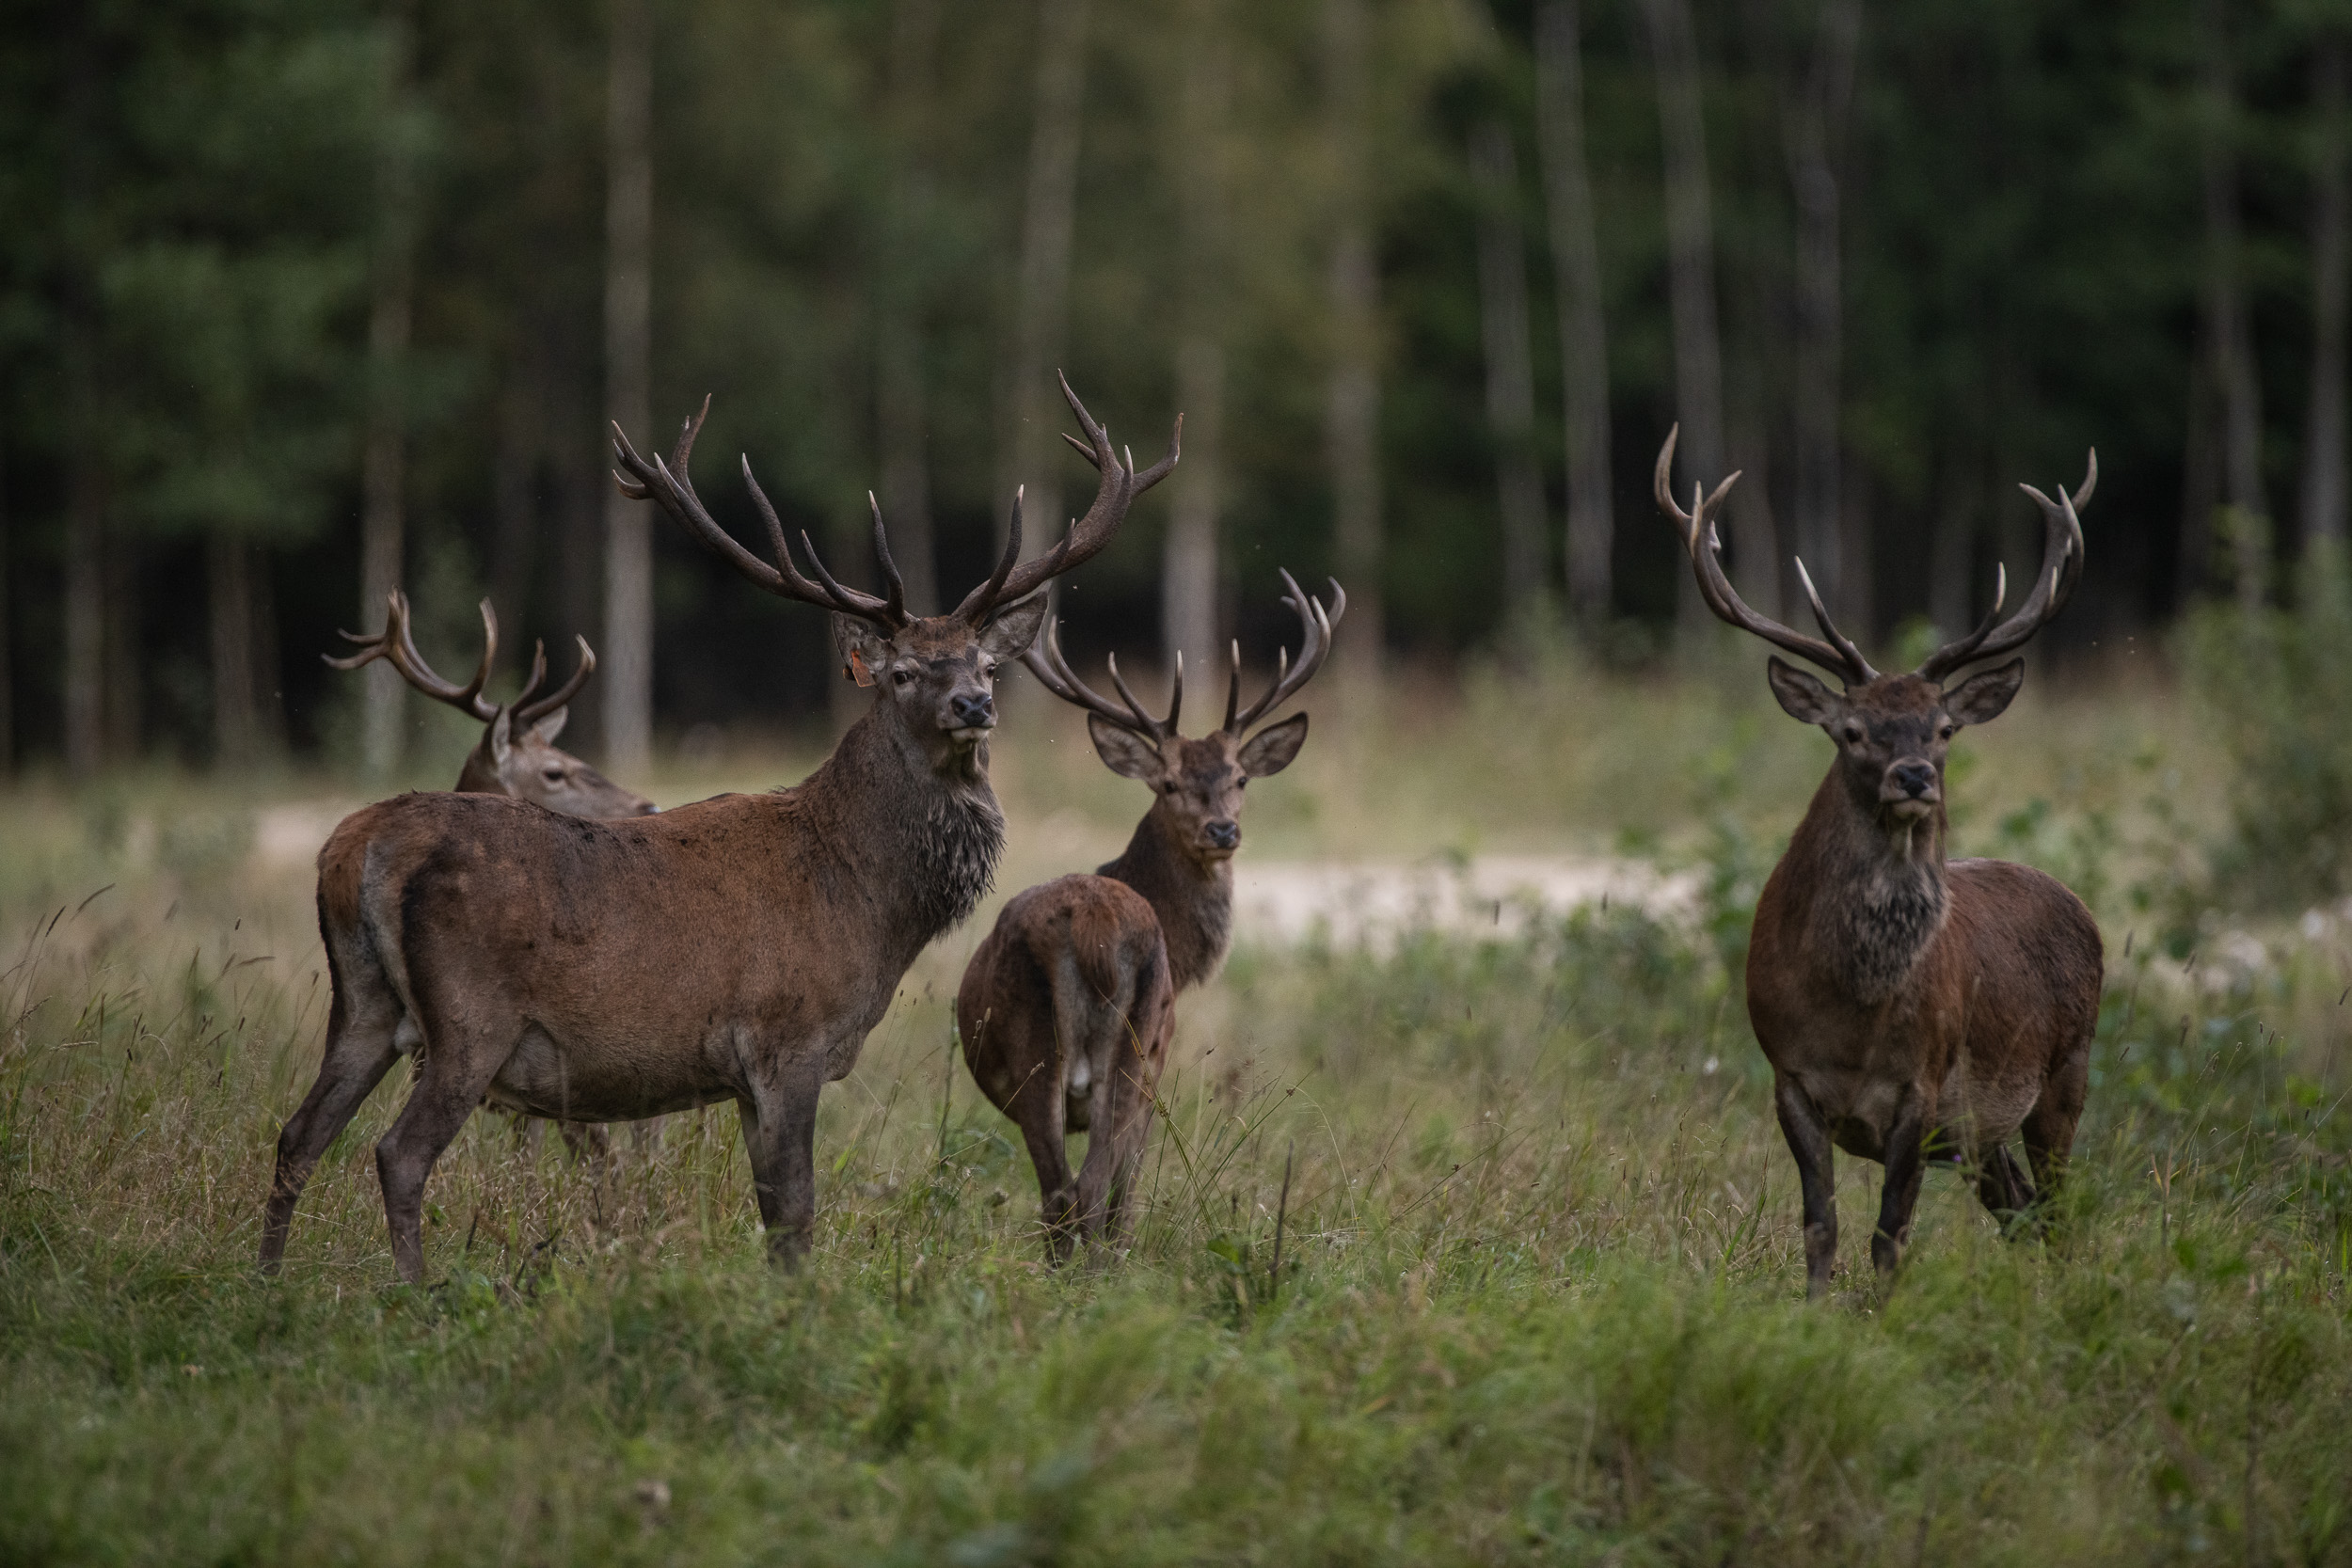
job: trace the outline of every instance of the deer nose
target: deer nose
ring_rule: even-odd
[[[993,695],[958,694],[951,699],[950,707],[960,728],[982,728],[993,727],[994,721]]]
[[[1935,771],[1931,764],[1913,761],[1897,764],[1893,770],[1896,782],[1900,789],[1907,795],[1914,798],[1924,797],[1933,790],[1935,783]]]
[[[1204,826],[1205,836],[1212,847],[1223,849],[1236,848],[1240,840],[1240,830],[1237,822],[1231,818],[1221,818],[1209,821]]]

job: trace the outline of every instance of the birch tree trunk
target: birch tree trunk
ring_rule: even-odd
[[[357,626],[371,630],[384,624],[389,595],[403,585],[405,553],[405,413],[401,385],[412,329],[416,199],[416,172],[402,119],[412,44],[410,7],[396,7],[388,24],[392,31],[389,85],[375,172],[377,204],[368,345],[368,397],[362,443],[361,592]],[[399,766],[405,736],[405,686],[388,661],[378,660],[362,670],[362,763],[368,777],[380,784]]]
[[[1596,222],[1585,148],[1579,12],[1576,0],[1539,0],[1535,20],[1539,151],[1546,193],[1563,372],[1566,506],[1566,582],[1569,607],[1579,619],[1596,621],[1608,615],[1612,601],[1613,529],[1608,367]]]
[[[1502,603],[1508,614],[1541,597],[1549,579],[1547,503],[1534,449],[1534,390],[1523,230],[1518,216],[1518,184],[1516,158],[1507,128],[1498,120],[1487,120],[1470,135],[1470,163],[1478,196],[1477,245],[1487,416],[1494,448],[1502,550]]]
[[[2312,66],[2313,163],[2312,226],[2313,347],[2300,501],[2304,559],[2333,578],[2341,577],[2346,528],[2345,431],[2347,289],[2352,280],[2352,191],[2347,188],[2346,51],[2344,36],[2329,30],[2316,43]]]
[[[632,433],[650,432],[649,384],[652,184],[651,127],[651,19],[648,0],[611,0],[608,68],[608,174],[604,320],[607,415]],[[605,500],[605,599],[599,676],[606,761],[624,777],[644,772],[651,762],[654,641],[651,541],[646,507],[608,485]]]
[[[1058,432],[1065,415],[1055,377],[1064,356],[1086,69],[1089,0],[1039,0],[1035,106],[1027,174],[1009,386],[998,401],[1006,422],[998,442],[1004,466],[995,499],[1000,537],[1015,486],[1025,489],[1025,537],[1032,550],[1050,546],[1063,530]]]
[[[1370,21],[1365,0],[1325,0],[1325,73],[1334,174],[1333,236],[1329,276],[1331,351],[1326,399],[1327,449],[1335,505],[1335,560],[1338,575],[1349,591],[1352,632],[1336,652],[1357,692],[1367,692],[1380,671],[1385,635],[1383,609],[1384,531],[1378,454],[1379,381],[1378,277],[1374,238],[1371,174],[1372,96]]]
[[[1696,478],[1711,489],[1726,472],[1719,317],[1715,286],[1710,192],[1695,40],[1688,0],[1641,0],[1656,75],[1664,164],[1666,214],[1681,479]],[[1691,572],[1679,572],[1678,625],[1685,635],[1712,625]]]
[[[934,531],[928,481],[928,388],[924,359],[925,325],[930,291],[925,242],[930,185],[928,108],[934,90],[940,0],[899,0],[893,11],[886,117],[898,154],[885,204],[883,254],[878,258],[880,296],[875,346],[879,498],[910,606],[920,615],[939,612]]]
[[[1847,544],[1867,545],[1849,525],[1840,483],[1844,459],[1840,438],[1842,334],[1841,162],[1855,71],[1861,19],[1859,0],[1826,0],[1805,81],[1788,122],[1788,154],[1796,209],[1795,475],[1796,549],[1832,612],[1851,618],[1851,633],[1867,638],[1867,566]]]
[[[1192,0],[1185,16],[1187,55],[1171,160],[1177,171],[1184,313],[1176,361],[1179,407],[1185,417],[1184,479],[1173,492],[1162,569],[1163,661],[1171,667],[1179,652],[1190,653],[1202,674],[1214,669],[1221,644],[1219,538],[1222,495],[1222,423],[1226,372],[1224,320],[1228,308],[1226,136],[1232,70],[1224,0]]]

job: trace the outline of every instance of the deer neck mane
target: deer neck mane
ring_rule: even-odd
[[[1805,948],[1857,1003],[1876,1006],[1897,992],[1942,927],[1947,905],[1945,868],[1946,813],[1941,803],[1915,822],[1896,826],[1883,820],[1874,802],[1859,799],[1839,766],[1821,784],[1783,863],[1795,873],[1789,883]]]
[[[900,721],[879,704],[850,728],[827,760],[803,783],[780,792],[806,825],[818,852],[810,857],[813,882],[835,903],[871,911],[884,946],[911,958],[936,937],[964,921],[990,890],[1004,840],[1004,818],[988,779],[985,741],[947,773],[936,769],[904,732]]]
[[[1129,885],[1152,905],[1163,929],[1174,988],[1181,990],[1211,977],[1220,965],[1230,946],[1232,884],[1231,859],[1204,863],[1180,847],[1156,807],[1140,821],[1121,856],[1099,867],[1097,873]]]

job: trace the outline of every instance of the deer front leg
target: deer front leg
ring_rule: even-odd
[[[1803,1199],[1804,1231],[1809,1298],[1818,1298],[1828,1291],[1836,1250],[1837,1227],[1834,1185],[1833,1148],[1824,1119],[1809,1097],[1790,1075],[1775,1072],[1776,1115],[1799,1171]]]
[[[772,1082],[755,1087],[752,1096],[738,1102],[759,1209],[772,1259],[788,1268],[797,1264],[812,1243],[815,1213],[814,1133],[821,1085],[824,1052],[812,1049],[803,1059],[781,1068]]]
[[[1909,1236],[1913,1213],[1924,1176],[1924,1147],[1928,1119],[1927,1109],[1920,1095],[1906,1095],[1885,1143],[1885,1178],[1879,1218],[1871,1242],[1874,1268],[1882,1278],[1891,1277],[1898,1269]]]

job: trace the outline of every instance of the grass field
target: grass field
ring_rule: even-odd
[[[1416,857],[1499,847],[1612,847],[1699,868],[1708,894],[1695,922],[1591,909],[1494,942],[1413,932],[1388,953],[1248,950],[1184,1006],[1132,1254],[1053,1275],[1042,1269],[1027,1160],[950,1053],[946,997],[993,909],[929,954],[819,1120],[820,1233],[809,1265],[787,1277],[764,1263],[732,1112],[679,1117],[598,1171],[477,1116],[429,1188],[428,1287],[394,1286],[370,1150],[398,1105],[399,1069],[312,1180],[279,1281],[251,1272],[275,1132],[314,1071],[325,1008],[306,876],[253,851],[256,809],[332,791],[324,780],[119,779],[80,796],[32,784],[0,808],[0,1561],[2075,1563],[2352,1561],[2352,1141],[2341,1107],[2352,933],[2333,913],[2199,932],[2165,915],[2173,880],[2217,819],[2228,769],[2163,686],[2123,673],[2026,700],[1961,749],[1956,847],[2044,863],[2091,898],[2108,932],[2110,983],[2073,1182],[2050,1244],[2006,1243],[1954,1175],[1931,1174],[1906,1273],[1883,1293],[1866,1259],[1878,1167],[1841,1159],[1844,1269],[1829,1303],[1805,1305],[1793,1178],[1734,981],[1747,902],[1826,762],[1826,743],[1771,710],[1753,660],[1673,684],[1605,679],[1565,668],[1413,690],[1317,732],[1294,772],[1252,794],[1246,855]],[[998,750],[1011,889],[1115,849],[1143,798],[1093,762],[1074,723],[1027,704]],[[655,781],[663,802],[797,776],[809,752],[718,756]]]

